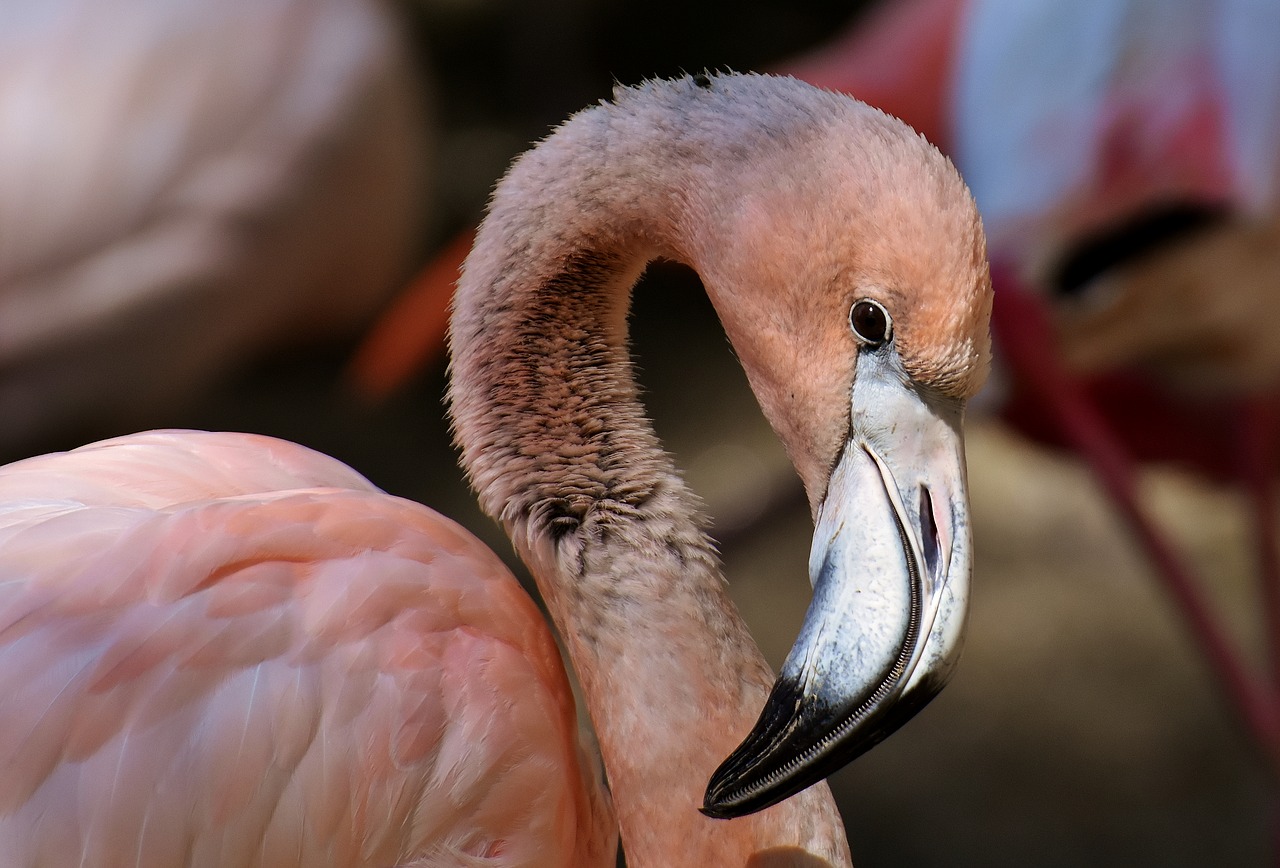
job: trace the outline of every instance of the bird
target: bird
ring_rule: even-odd
[[[901,122],[852,99],[781,77],[721,72],[642,82],[577,113],[519,159],[497,185],[457,290],[450,327],[451,378],[447,401],[462,464],[486,512],[500,522],[533,575],[580,685],[606,777],[578,732],[569,680],[548,623],[496,556],[460,527],[424,506],[382,493],[349,467],[304,447],[260,435],[169,430],[131,435],[0,467],[0,851],[6,864],[381,865],[613,865],[619,836],[629,865],[849,865],[846,833],[823,778],[891,733],[942,688],[959,655],[972,563],[962,432],[964,402],[980,388],[989,360],[990,280],[976,207],[951,163]],[[625,341],[630,286],[654,256],[686,261],[699,273],[756,395],[803,480],[816,522],[809,571],[815,594],[792,652],[775,679],[732,605],[701,510],[644,416]]]
[[[423,77],[412,60],[398,12],[387,0],[277,0],[210,3],[203,0],[17,0],[0,10],[0,118],[0,320],[0,450],[14,458],[73,430],[112,434],[165,423],[209,386],[269,348],[355,329],[407,273],[422,223],[427,127]]]

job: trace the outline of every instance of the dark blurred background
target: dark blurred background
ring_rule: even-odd
[[[857,865],[866,866],[1252,866],[1274,861],[1275,813],[1265,774],[1136,549],[1078,461],[1028,443],[986,415],[970,423],[969,456],[977,556],[970,628],[964,659],[952,684],[914,722],[833,779]],[[457,469],[441,407],[445,373],[436,363],[389,399],[375,404],[354,393],[343,374],[364,329],[396,288],[449,237],[480,218],[487,193],[510,159],[567,114],[609,94],[613,84],[708,69],[767,70],[834,37],[869,3],[726,0],[693,4],[656,0],[643,4],[589,0],[404,0],[393,10],[408,43],[421,138],[412,148],[425,177],[411,182],[421,210],[410,220],[412,241],[374,300],[320,340],[256,346],[220,376],[201,381],[178,399],[148,404],[126,418],[66,419],[4,446],[10,459],[149,426],[244,430],[288,438],[336,456],[388,491],[427,503],[460,520],[512,562],[510,544],[476,508]],[[635,293],[634,352],[657,429],[714,516],[734,596],[775,667],[785,655],[808,602],[806,566],[811,523],[787,461],[761,417],[694,275],[665,264],[651,268]],[[1215,604],[1252,652],[1260,647],[1244,508],[1236,493],[1163,465],[1143,471],[1143,490],[1173,537],[1209,575]],[[361,225],[377,201],[339,212],[341,225]]]

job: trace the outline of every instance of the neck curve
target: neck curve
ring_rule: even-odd
[[[518,162],[500,185],[459,284],[452,326],[451,408],[462,459],[486,511],[500,520],[533,572],[578,673],[608,771],[629,865],[841,865],[849,862],[842,824],[825,783],[755,816],[729,821],[710,820],[697,812],[709,774],[752,727],[773,678],[730,600],[695,500],[663,451],[639,402],[626,343],[626,316],[632,286],[648,261],[660,256],[698,267],[704,251],[715,247],[717,227],[702,204],[719,195],[713,178],[732,177],[735,162],[749,157],[726,141],[723,117],[712,131],[700,125],[699,101],[716,97],[689,80],[648,85],[581,113]]]

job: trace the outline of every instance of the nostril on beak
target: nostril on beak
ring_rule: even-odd
[[[940,581],[940,549],[938,528],[935,520],[932,500],[928,488],[922,485],[920,489],[919,504],[919,525],[921,536],[922,553],[925,563],[925,568],[933,588],[936,589]]]

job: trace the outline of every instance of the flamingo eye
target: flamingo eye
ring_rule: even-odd
[[[861,299],[853,304],[850,313],[850,325],[855,336],[863,343],[873,348],[881,345],[890,339],[892,331],[892,321],[887,311],[877,302],[870,299]]]

